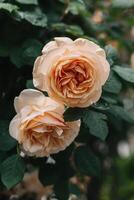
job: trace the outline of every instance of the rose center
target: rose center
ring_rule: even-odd
[[[88,62],[84,60],[75,60],[68,63],[60,62],[57,66],[57,68],[55,72],[55,79],[57,88],[62,92],[64,96],[68,96],[73,93],[84,93],[89,89],[93,82],[92,77],[93,72],[92,68]]]

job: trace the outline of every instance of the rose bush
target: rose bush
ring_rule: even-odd
[[[134,100],[132,87],[134,87],[134,71],[129,64],[131,59],[132,67],[134,41],[133,14],[133,0],[124,1],[120,0],[98,1],[90,0],[29,0],[0,0],[0,22],[1,26],[0,37],[0,192],[0,199],[8,199],[17,198],[17,200],[39,200],[42,198],[64,200],[70,200],[72,196],[77,199],[104,200],[104,198],[111,200],[120,199],[127,200],[133,199],[133,177],[134,160],[132,155],[134,114]],[[39,91],[35,90],[34,85],[39,89],[45,92],[46,97]],[[51,192],[43,194],[50,184]],[[38,179],[46,189],[39,188]],[[28,176],[32,180],[32,184],[26,181]],[[81,126],[79,132],[79,124],[81,119]],[[15,104],[15,110],[13,105],[16,95]],[[33,174],[37,174],[34,180]],[[19,183],[19,187],[14,187]],[[9,123],[10,125],[10,135],[9,132]],[[23,188],[20,192],[19,188]]]
[[[47,91],[50,97],[54,99],[59,102],[63,103],[68,106],[73,107],[86,107],[98,101],[100,98],[102,91],[102,87],[108,78],[109,74],[110,68],[108,61],[106,60],[106,56],[105,51],[96,44],[89,40],[80,38],[73,41],[69,38],[65,37],[58,37],[54,40],[45,45],[42,51],[42,55],[37,58],[34,65],[33,74],[33,80],[34,86],[40,89],[40,90]]]

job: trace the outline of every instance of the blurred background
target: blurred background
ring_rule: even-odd
[[[118,53],[119,59],[124,63],[134,68],[134,0],[0,0],[0,124],[0,130],[2,132],[5,121],[10,121],[15,114],[13,103],[14,97],[18,95],[23,88],[32,88],[32,68],[36,57],[40,55],[42,47],[56,36],[67,36],[73,39],[80,37],[86,38],[100,44],[101,46],[110,45],[114,48],[114,54]],[[71,180],[70,190],[72,195],[69,199],[92,200],[134,200],[134,124],[126,124],[120,120],[114,120],[113,124],[109,124],[110,133],[106,142],[95,141],[94,146],[98,151],[102,161],[103,169],[102,178],[84,177],[73,177]],[[39,181],[37,175],[37,170],[26,174],[22,183],[18,185],[13,189],[7,191],[1,184],[0,189],[0,200],[12,199],[27,200],[40,200],[55,199],[51,194],[52,186],[43,186]],[[120,96],[123,100],[126,109],[130,112],[134,112],[134,89],[129,85],[122,85],[123,91]],[[1,155],[0,158],[1,163]]]

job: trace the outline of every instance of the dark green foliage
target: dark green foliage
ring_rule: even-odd
[[[10,157],[5,160],[2,164],[0,168],[1,178],[2,181],[5,186],[9,189],[14,186],[21,181],[24,175],[25,169],[25,164],[23,160],[20,156],[16,155],[14,155]]]
[[[11,137],[10,137],[8,129],[9,129],[9,122],[7,121],[2,121],[1,119],[0,124],[0,151],[7,151],[11,150],[15,145],[16,147],[16,141]]]
[[[103,180],[101,181],[100,190],[105,188],[104,194],[108,190],[106,197],[100,193],[100,200],[121,200],[133,200],[133,161],[126,163],[127,167],[123,166],[124,171],[115,172],[114,163],[116,166],[115,157],[118,161],[117,147],[120,140],[126,140],[130,126],[134,125],[134,107],[130,110],[124,106],[124,102],[127,89],[134,86],[134,71],[130,66],[130,57],[133,51],[134,43],[133,39],[129,33],[134,23],[134,18],[133,14],[134,4],[133,0],[116,0],[111,1],[89,0],[0,0],[0,22],[1,26],[0,37],[0,179],[0,187],[12,188],[18,183],[22,181],[27,163],[31,165],[39,170],[39,179],[44,186],[49,185],[54,185],[54,193],[59,200],[67,200],[70,194],[76,194],[80,199],[82,192],[78,185],[70,184],[70,178],[74,176],[80,177],[82,181],[84,176],[89,176],[93,181],[95,176],[99,177],[103,176]],[[15,113],[13,106],[14,97],[18,95],[24,88],[34,88],[32,81],[32,71],[34,62],[37,56],[41,55],[41,50],[46,43],[58,36],[66,36],[75,39],[79,37],[86,38],[96,43],[105,49],[107,59],[110,64],[111,70],[110,75],[102,90],[102,96],[98,102],[87,108],[67,108],[64,114],[65,121],[72,121],[80,119],[82,122],[79,134],[72,145],[62,152],[51,156],[55,160],[55,164],[47,163],[45,158],[35,159],[37,158],[25,158],[26,162],[24,164],[24,159],[19,156],[19,149],[15,140],[9,136],[8,126]],[[101,22],[97,23],[93,22],[93,17],[96,10],[102,11],[103,18]],[[121,180],[118,184],[118,178]],[[115,183],[117,183],[117,187],[115,188]],[[118,165],[122,165],[119,161]]]
[[[124,80],[131,83],[134,83],[134,70],[133,69],[124,67],[124,68],[120,66],[114,66],[113,70],[117,73],[119,77],[120,77]]]
[[[77,148],[74,153],[74,158],[76,169],[79,172],[85,175],[92,176],[98,176],[99,178],[101,169],[99,159],[85,146],[81,146]]]
[[[122,87],[122,85],[119,79],[115,73],[111,70],[110,76],[109,77],[106,83],[103,88],[104,90],[104,91],[112,93],[117,94],[119,93]]]

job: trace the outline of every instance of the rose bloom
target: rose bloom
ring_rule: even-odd
[[[48,156],[51,154],[56,153],[60,151],[65,149],[69,145],[70,145],[75,138],[78,134],[80,126],[80,120],[72,122],[65,122],[63,118],[64,109],[63,105],[56,102],[50,98],[45,96],[39,91],[31,89],[27,89],[22,91],[18,97],[16,97],[14,103],[17,114],[12,120],[9,127],[9,131],[11,136],[17,140],[20,144],[23,152],[31,156],[35,156],[39,157]]]
[[[80,38],[73,41],[69,38],[65,37],[59,37],[54,39],[56,41],[52,41],[45,45],[42,51],[42,55],[37,58],[34,65],[33,74],[33,80],[34,86],[38,88],[43,91],[47,91],[50,97],[54,99],[59,102],[61,102],[70,107],[86,107],[98,101],[101,95],[102,87],[108,78],[110,69],[109,63],[106,59],[105,51],[96,44],[89,40]]]

